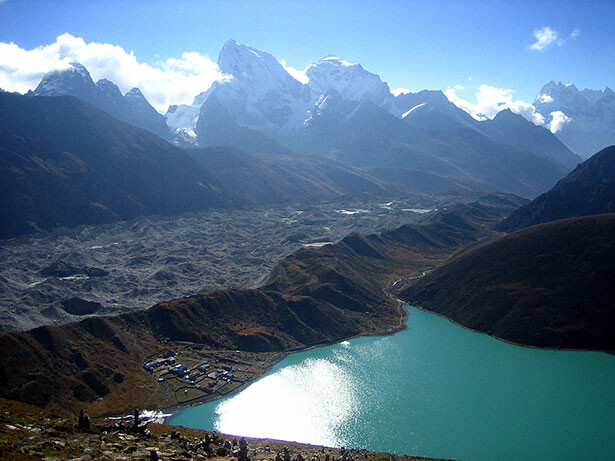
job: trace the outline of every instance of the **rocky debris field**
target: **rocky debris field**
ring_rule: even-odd
[[[84,461],[97,459],[114,460],[173,460],[180,461],[212,459],[244,461],[344,461],[373,460],[391,461],[417,459],[358,449],[334,448],[299,444],[281,441],[242,438],[204,431],[137,421],[133,419],[116,422],[101,420],[92,420],[84,414],[74,421],[57,417],[34,407],[6,400],[0,398],[0,459],[57,461],[62,460]]]
[[[388,202],[375,197],[344,199],[311,206],[281,206],[208,211],[171,218],[148,217],[110,225],[84,226],[0,242],[0,331],[23,330],[46,324],[64,324],[89,315],[110,315],[136,309],[143,309],[159,302],[219,288],[245,287],[250,288],[258,286],[280,260],[302,246],[317,245],[338,240],[351,232],[370,233],[421,221],[431,210],[470,200],[470,197],[417,195]]]

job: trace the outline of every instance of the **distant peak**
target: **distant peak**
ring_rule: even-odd
[[[232,39],[229,39],[224,45],[218,56],[218,64],[222,72],[228,74],[233,74],[237,72],[237,66],[260,58],[271,56],[270,54],[239,43]]]
[[[86,67],[80,63],[75,61],[69,63],[70,67],[68,70],[72,70],[80,72],[84,72],[89,73]]]
[[[221,72],[244,81],[257,81],[269,84],[273,81],[287,80],[292,78],[275,57],[269,53],[246,45],[241,44],[231,39],[226,42],[219,54],[217,62]]]
[[[495,115],[494,120],[502,121],[503,120],[511,121],[514,120],[526,120],[519,114],[514,112],[509,108],[505,108]]]
[[[76,95],[76,92],[82,91],[89,92],[97,90],[97,89],[88,71],[84,66],[77,62],[71,62],[67,68],[54,70],[47,73],[39,83],[37,87],[31,94],[35,96],[53,96],[69,94]]]
[[[66,71],[63,72],[69,72],[76,73],[80,75],[85,79],[91,79],[91,76],[89,72],[85,66],[78,62],[73,62],[69,63],[70,67],[64,70]]]
[[[128,91],[125,96],[133,97],[137,97],[144,98],[144,96],[141,91],[140,89],[135,87]]]
[[[117,89],[119,92],[119,89],[116,84],[109,80],[108,79],[102,78],[96,82],[96,86],[97,86],[102,89]]]
[[[250,52],[253,54],[258,55],[264,53],[264,52],[257,50],[246,45],[240,43],[233,39],[228,39],[224,44],[219,54],[219,58],[226,54],[233,53]]]
[[[563,84],[560,82],[556,82],[553,80],[551,80],[543,86],[540,92],[540,94],[547,94],[553,90],[561,86]]]
[[[96,86],[101,90],[109,97],[113,97],[117,98],[122,96],[120,91],[117,85],[107,79],[102,78],[96,82]]]
[[[344,60],[341,58],[335,55],[331,54],[327,54],[316,63],[317,66],[320,63],[329,63],[334,65],[348,67],[357,65]]]

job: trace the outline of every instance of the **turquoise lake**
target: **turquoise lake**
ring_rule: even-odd
[[[358,447],[401,454],[472,460],[615,459],[615,357],[607,353],[541,350],[515,346],[460,327],[439,316],[409,306],[408,328],[392,336],[360,338],[291,355],[254,383],[240,392],[224,399],[180,410],[167,421],[172,424],[218,431],[229,434],[271,438],[323,445]]]

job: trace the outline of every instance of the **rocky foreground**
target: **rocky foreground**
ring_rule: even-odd
[[[245,439],[199,430],[155,424],[135,423],[134,419],[123,422],[110,422],[102,420],[90,420],[87,415],[82,415],[77,419],[64,419],[35,407],[0,398],[0,459],[21,460],[92,460],[96,459],[115,460],[197,460],[210,459],[246,461],[269,460],[274,461],[305,461],[402,460],[425,459],[352,449],[323,447],[262,439]]]

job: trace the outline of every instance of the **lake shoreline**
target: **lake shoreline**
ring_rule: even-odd
[[[361,336],[347,344],[338,343],[290,358],[246,393],[189,410],[170,419],[169,424],[261,438],[272,438],[316,445],[356,447],[399,454],[406,453],[437,458],[494,459],[494,453],[510,453],[508,459],[526,459],[531,452],[533,459],[549,459],[545,453],[569,453],[605,453],[606,434],[613,426],[612,410],[615,406],[615,399],[608,391],[615,382],[611,355],[600,354],[567,354],[574,351],[557,351],[522,347],[502,341],[491,341],[485,335],[452,322],[444,316],[404,303],[408,310],[407,334],[373,337]],[[562,434],[572,434],[567,440],[558,442]],[[278,424],[286,411],[290,417]]]
[[[462,324],[445,315],[418,305],[405,302],[405,304],[416,308],[427,313],[432,314],[445,319],[462,328],[476,333],[483,334],[505,343],[512,345],[530,349],[552,351],[583,352],[597,352],[615,356],[615,351],[609,351],[593,349],[569,348],[542,347],[515,342],[489,333],[482,330],[472,328]]]
[[[234,395],[244,390],[258,380],[271,371],[276,365],[284,360],[290,355],[296,353],[305,352],[322,347],[330,346],[354,339],[358,338],[375,337],[383,337],[390,336],[407,329],[406,323],[409,315],[408,309],[404,307],[410,305],[402,300],[395,299],[398,303],[397,309],[400,316],[400,324],[382,332],[368,333],[362,333],[328,342],[319,344],[314,344],[304,348],[296,348],[281,352],[278,360],[272,363],[261,373],[248,380],[238,387],[226,394],[219,395],[212,399],[207,399],[191,402],[185,405],[180,404],[157,408],[156,411],[167,412],[175,412],[179,410],[217,401]]]

